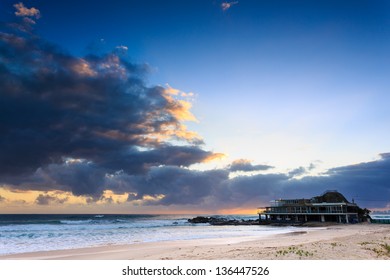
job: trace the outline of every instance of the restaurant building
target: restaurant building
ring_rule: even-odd
[[[358,211],[359,207],[353,202],[349,202],[340,192],[333,190],[329,190],[318,196],[308,199],[280,199],[271,201],[271,205],[259,210],[258,212],[260,221],[264,220],[269,222],[292,223],[319,222],[355,223],[358,222]]]

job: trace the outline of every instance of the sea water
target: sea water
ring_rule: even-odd
[[[0,215],[0,255],[44,251],[92,247],[108,245],[114,245],[131,244],[147,242],[182,240],[246,237],[256,237],[265,236],[277,233],[286,233],[301,229],[291,227],[247,226],[213,226],[206,224],[192,224],[186,221],[194,216],[178,215],[35,215]],[[258,216],[223,216],[229,219],[256,219]]]

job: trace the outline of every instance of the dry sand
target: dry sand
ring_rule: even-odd
[[[236,259],[243,260],[257,259],[272,260],[298,259],[315,260],[385,260],[390,259],[390,225],[384,225],[363,223],[352,225],[334,225],[318,228],[302,228],[302,231],[284,234],[278,234],[268,237],[261,238],[257,237],[243,237],[231,239],[217,239],[144,243],[128,245],[118,245],[90,248],[19,254],[3,256],[0,259],[23,259],[27,260],[38,259],[54,259],[91,260],[101,259],[110,260],[144,260],[148,259],[157,260],[219,260],[223,259],[230,260]]]

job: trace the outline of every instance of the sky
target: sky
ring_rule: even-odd
[[[322,194],[325,190],[337,190],[359,205],[373,210],[390,209],[390,78],[390,2],[383,0],[336,1],[332,0],[247,0],[233,1],[199,0],[175,1],[97,0],[93,1],[1,0],[0,8],[0,213],[190,213],[203,214],[256,213],[256,208],[267,206],[271,200],[281,198],[308,198]]]

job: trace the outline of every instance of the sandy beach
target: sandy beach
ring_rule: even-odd
[[[88,248],[29,253],[1,256],[0,259],[22,259],[26,260],[41,259],[45,260],[54,259],[93,260],[101,259],[112,260],[125,260],[129,259],[138,260],[219,260],[223,259],[230,260],[236,259],[245,260],[255,259],[276,260],[300,260],[385,260],[390,259],[390,225],[384,225],[363,223],[352,225],[327,225],[326,227],[312,228],[285,234],[276,234],[272,236],[262,238],[246,237],[211,239],[203,239],[187,241],[152,242],[127,245],[116,245]]]

